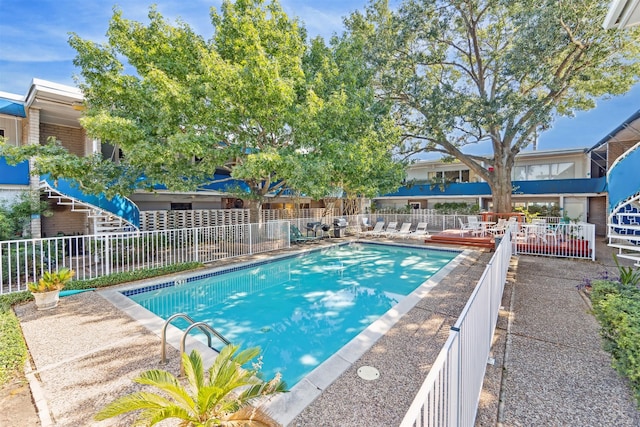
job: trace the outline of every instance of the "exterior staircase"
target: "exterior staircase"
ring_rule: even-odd
[[[138,231],[140,224],[140,215],[137,206],[127,198],[117,196],[110,200],[103,195],[96,196],[85,194],[73,185],[71,180],[58,179],[55,183],[49,176],[41,176],[40,187],[50,199],[56,200],[58,205],[70,206],[72,212],[82,212],[87,213],[87,217],[93,221],[93,234],[105,234]]]
[[[618,249],[617,257],[634,260],[636,266],[640,266],[640,181],[637,177],[637,169],[640,162],[640,143],[638,143],[615,161],[607,175],[607,181],[609,200],[608,232],[609,246]]]

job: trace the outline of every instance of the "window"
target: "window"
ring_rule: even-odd
[[[192,204],[190,203],[171,203],[171,205],[170,209],[173,210],[192,210]]]
[[[521,181],[526,180],[526,166],[515,166],[513,169],[513,175],[512,179],[517,181]]]
[[[512,172],[512,178],[514,181],[529,180],[542,180],[565,179],[570,179],[575,178],[575,164],[571,162],[565,162],[561,163],[539,164],[530,165],[514,166]]]
[[[528,168],[527,180],[549,180],[549,175],[550,165],[546,164],[540,165],[529,165]]]
[[[4,129],[0,129],[0,137],[4,137],[5,135],[5,131]]]
[[[575,172],[574,163],[570,163],[559,163],[551,165],[551,179],[570,179],[575,178]]]
[[[429,181],[433,181],[435,177],[439,180],[445,179],[446,183],[450,183],[469,182],[470,172],[467,168],[466,170],[442,171],[432,172],[428,172],[427,176]]]

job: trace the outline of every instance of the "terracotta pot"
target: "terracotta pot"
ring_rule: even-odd
[[[59,294],[60,290],[53,290],[55,291],[44,292],[40,292],[32,293],[35,299],[36,306],[38,310],[47,310],[55,308],[57,306],[59,299]]]

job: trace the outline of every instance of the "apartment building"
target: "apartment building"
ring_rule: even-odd
[[[612,182],[607,183],[608,172],[624,158],[629,163],[629,153],[635,150],[640,140],[640,111],[624,121],[609,134],[590,148],[530,151],[518,154],[513,172],[513,205],[522,207],[539,206],[556,207],[562,215],[596,224],[597,234],[605,234],[609,216],[614,209],[614,204],[636,193],[639,181],[635,176],[617,180],[615,202],[608,196],[612,189]],[[43,177],[31,176],[28,161],[12,167],[0,157],[0,200],[14,200],[20,192],[28,190],[44,190],[49,199],[54,216],[32,219],[32,236],[87,234],[99,231],[101,220],[105,230],[116,215],[115,228],[134,226],[140,211],[157,211],[240,208],[244,201],[228,196],[221,185],[213,184],[194,192],[173,192],[159,186],[154,193],[136,192],[125,198],[106,200],[102,197],[86,195],[66,183],[47,182]],[[119,155],[110,143],[89,138],[80,124],[83,96],[77,88],[38,79],[34,79],[25,96],[0,93],[0,133],[11,144],[44,144],[49,137],[55,137],[71,152],[80,156],[100,153],[106,158],[115,160]],[[489,186],[460,162],[444,162],[437,160],[421,160],[409,166],[407,183],[396,192],[375,198],[374,203],[381,208],[434,208],[438,203],[461,202],[476,205],[482,210],[492,211],[492,200]],[[293,206],[291,198],[281,197],[269,199],[264,208],[276,209]],[[304,199],[295,201],[300,207],[322,207],[322,202]]]
[[[48,196],[53,213],[52,217],[32,218],[31,237],[49,237],[59,235],[91,234],[103,230],[129,229],[139,225],[139,211],[155,211],[237,209],[244,207],[245,202],[224,192],[224,188],[229,182],[222,184],[212,183],[194,192],[175,192],[158,185],[153,193],[137,191],[126,198],[118,197],[108,201],[103,197],[84,194],[68,182],[52,182],[41,177],[31,176],[28,162],[13,166],[7,164],[4,158],[0,158],[0,200],[13,201],[22,192],[30,190],[42,191]],[[106,159],[116,160],[121,154],[107,141],[99,141],[88,136],[79,121],[83,110],[83,96],[80,90],[73,87],[34,78],[25,96],[0,92],[0,133],[9,143],[14,145],[45,144],[50,137],[58,139],[67,150],[81,157],[99,153]],[[275,209],[291,206],[291,199],[284,197],[272,197],[265,207]],[[302,198],[296,202],[305,207],[320,207],[320,203]]]
[[[606,178],[593,166],[590,153],[586,147],[579,149],[527,151],[517,156],[512,172],[513,187],[512,200],[515,207],[545,206],[550,209],[554,207],[563,215],[595,223],[606,224],[606,195],[605,190]],[[417,161],[409,167],[407,184],[394,193],[376,199],[377,206],[381,208],[399,208],[409,205],[415,208],[433,208],[442,203],[465,203],[478,206],[480,210],[491,211],[493,207],[490,186],[477,176],[465,165],[459,161],[444,163],[438,160]]]

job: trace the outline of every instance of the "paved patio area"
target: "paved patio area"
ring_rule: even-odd
[[[517,259],[506,289],[493,351],[495,365],[489,365],[476,424],[513,426],[552,425],[640,426],[640,414],[624,381],[611,367],[608,354],[601,350],[597,323],[575,287],[584,277],[595,277],[605,268],[615,272],[609,249],[600,243],[597,262],[522,256]],[[131,425],[131,418],[97,423],[91,420],[94,413],[117,396],[128,393],[137,387],[130,382],[140,371],[159,367],[159,337],[108,302],[97,292],[87,292],[64,298],[54,312],[37,312],[32,303],[16,307],[34,364],[29,375],[33,395],[38,406],[42,426],[96,426]],[[487,252],[474,251],[334,382],[323,389],[319,397],[290,422],[290,426],[351,426],[398,425],[435,358],[491,255]],[[355,372],[363,365],[375,366],[381,373],[379,380],[365,382]],[[178,372],[178,352],[170,347],[168,371]]]

